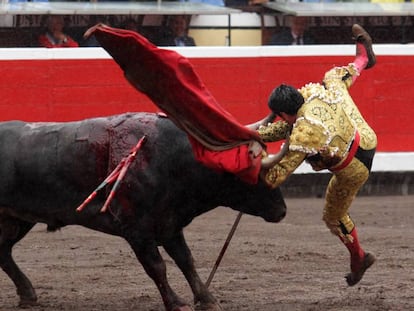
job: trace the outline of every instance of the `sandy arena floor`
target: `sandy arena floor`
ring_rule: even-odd
[[[335,236],[331,235],[321,219],[323,199],[286,199],[288,206],[288,215],[280,224],[265,223],[262,219],[244,215],[210,287],[226,311],[331,310],[362,311],[373,310],[414,310],[414,196],[391,197],[358,197],[351,209],[351,215],[358,225],[362,245],[377,256],[377,262],[367,273],[362,281],[354,287],[348,288],[343,277],[349,270],[348,252]],[[64,228],[57,233],[47,233],[45,225],[37,225],[15,248],[14,255],[17,262],[32,281],[39,297],[40,305],[31,309],[38,311],[77,310],[88,311],[125,310],[146,311],[164,310],[161,299],[155,286],[145,273],[126,243],[121,239],[76,226]],[[201,276],[206,280],[238,213],[227,208],[218,208],[198,218],[186,229],[185,233]],[[17,300],[14,285],[1,270],[0,275],[0,311],[17,311]],[[192,302],[191,292],[183,277],[166,254],[170,283],[187,301]]]

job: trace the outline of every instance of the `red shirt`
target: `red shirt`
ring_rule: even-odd
[[[69,36],[65,36],[65,40],[61,41],[56,41],[56,39],[48,33],[46,33],[39,36],[39,44],[44,47],[50,48],[65,47],[79,47],[79,44]]]

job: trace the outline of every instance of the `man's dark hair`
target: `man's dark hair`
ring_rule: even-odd
[[[279,114],[283,112],[289,115],[295,115],[300,107],[304,104],[304,98],[298,90],[291,86],[285,84],[281,84],[281,85],[274,89],[271,94],[268,101],[268,106],[274,113]]]

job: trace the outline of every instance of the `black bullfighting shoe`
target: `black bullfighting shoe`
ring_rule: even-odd
[[[376,260],[375,256],[374,255],[370,253],[366,253],[363,260],[362,264],[359,270],[348,274],[345,276],[347,283],[349,286],[353,286],[357,284],[362,278],[365,272],[368,268],[372,266]]]
[[[362,43],[365,48],[368,59],[368,62],[365,68],[366,69],[368,69],[372,67],[376,64],[376,57],[373,51],[372,46],[372,39],[368,33],[369,32],[366,32],[364,28],[358,24],[354,24],[352,27],[353,40],[354,40],[359,43]],[[357,44],[357,56],[361,54],[361,52]]]

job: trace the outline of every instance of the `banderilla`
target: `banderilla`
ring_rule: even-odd
[[[132,149],[127,157],[124,157],[114,170],[110,174],[84,201],[81,205],[77,207],[76,211],[81,212],[87,204],[89,204],[97,194],[99,190],[103,189],[107,185],[114,182],[114,184],[103,206],[100,211],[105,212],[108,208],[115,195],[115,194],[129,167],[135,158],[138,151],[146,140],[147,137],[144,135]]]

